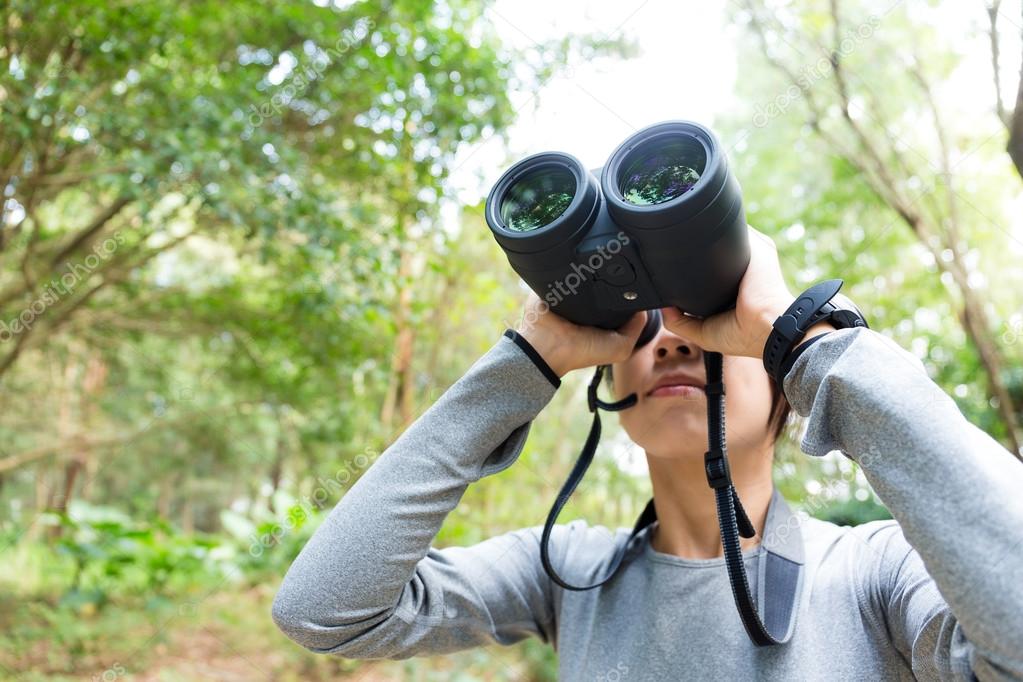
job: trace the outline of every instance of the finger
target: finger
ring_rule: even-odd
[[[646,322],[646,313],[641,311],[635,314],[622,326],[605,336],[603,345],[605,357],[613,362],[623,361],[629,357],[635,348],[636,342]]]
[[[750,225],[747,225],[749,233],[757,238],[763,242],[768,242],[772,241],[769,236]]]
[[[647,314],[644,310],[635,314],[623,325],[616,332],[634,345],[645,326],[647,318]]]
[[[705,343],[704,334],[704,320],[685,315],[676,308],[672,307],[661,308],[663,324],[668,330],[680,336],[687,338],[697,345],[702,347]]]

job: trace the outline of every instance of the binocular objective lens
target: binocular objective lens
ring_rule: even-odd
[[[537,229],[549,224],[561,216],[571,203],[576,193],[576,183],[574,175],[567,168],[557,167],[547,167],[531,171],[511,186],[501,202],[500,215],[506,227],[511,230],[525,232]]]
[[[636,205],[646,205],[659,204],[678,197],[694,187],[706,167],[707,158],[703,146],[693,139],[681,139],[666,143],[662,140],[655,140],[641,146],[626,163],[619,177],[619,187],[626,202]]]

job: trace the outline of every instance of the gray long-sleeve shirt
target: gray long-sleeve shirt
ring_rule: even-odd
[[[536,636],[557,647],[562,680],[799,679],[1023,679],[1023,467],[998,443],[968,422],[912,355],[872,329],[835,331],[809,348],[786,376],[784,390],[795,411],[809,419],[802,449],[813,456],[838,449],[859,462],[866,476],[897,520],[842,527],[791,512],[777,493],[771,502],[763,538],[779,537],[797,522],[805,563],[794,635],[786,645],[758,648],[750,642],[736,611],[722,559],[683,559],[653,550],[647,533],[621,573],[602,589],[571,593],[552,584],[540,565],[538,527],[507,533],[470,547],[432,548],[435,535],[470,483],[512,465],[523,446],[531,421],[553,396],[556,388],[515,342],[503,337],[376,461],[335,507],[292,565],[274,601],[273,619],[288,636],[310,650],[353,658],[405,658]],[[601,575],[630,534],[575,522],[556,527],[551,542],[552,559],[561,576],[579,585]],[[744,553],[754,592],[761,547]]]

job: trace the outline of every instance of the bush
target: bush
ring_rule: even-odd
[[[149,600],[158,600],[174,590],[223,574],[223,566],[218,563],[216,551],[220,543],[213,537],[181,534],[163,520],[135,521],[118,510],[77,502],[72,504],[67,514],[49,514],[43,522],[60,530],[55,547],[57,555],[65,559],[70,566],[66,590],[60,602],[81,611],[102,608],[113,594],[145,596]]]

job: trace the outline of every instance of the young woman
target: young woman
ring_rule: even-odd
[[[793,514],[771,484],[777,411],[772,409],[772,383],[759,360],[773,321],[794,300],[785,286],[773,243],[751,230],[752,257],[734,310],[701,322],[665,309],[663,327],[652,341],[633,351],[645,317],[642,313],[616,332],[579,327],[543,310],[534,296],[518,334],[503,338],[390,447],[341,500],[292,565],[274,602],[273,619],[288,636],[312,651],[352,658],[403,658],[538,637],[558,648],[561,680],[796,679],[1023,679],[1023,466],[991,438],[969,423],[912,356],[875,331],[815,325],[805,338],[824,335],[802,353],[784,379],[784,396],[799,414],[810,418],[802,450],[817,457],[837,448],[856,461],[896,519],[849,528]],[[510,532],[470,547],[431,548],[431,541],[470,483],[514,464],[532,420],[553,396],[565,372],[612,362],[616,397],[636,393],[638,404],[620,413],[623,428],[647,454],[658,520],[637,537],[640,546],[613,580],[595,591],[567,591],[554,584],[541,567],[538,528]],[[758,534],[743,544],[743,558],[756,594],[757,568],[767,544],[804,562],[793,636],[787,644],[763,647],[752,644],[739,619],[726,573],[713,495],[704,471],[707,429],[702,352],[724,352],[728,447],[734,484]],[[551,539],[551,559],[559,575],[578,586],[601,578],[629,536],[575,522],[556,527]]]

